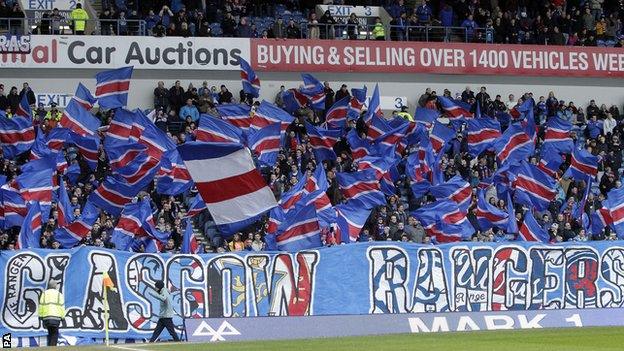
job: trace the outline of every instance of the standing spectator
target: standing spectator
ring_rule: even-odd
[[[321,18],[320,17],[319,23],[321,24],[320,29],[320,39],[332,39],[335,37],[334,26],[336,22],[329,10],[326,10]]]
[[[279,90],[275,97],[274,102],[278,107],[283,108],[284,106],[283,95],[285,91],[285,86],[283,85],[281,85]]]
[[[300,39],[301,37],[301,33],[300,29],[296,26],[294,20],[291,19],[286,29],[286,37],[289,39]]]
[[[159,81],[157,86],[154,90],[154,108],[157,109],[162,109],[166,111],[169,105],[169,90],[168,90],[164,87],[164,83],[163,81]]]
[[[145,26],[149,35],[153,34],[153,30],[160,21],[161,20],[159,16],[155,14],[153,10],[150,9],[145,19]],[[102,18],[100,15],[100,19]],[[105,14],[107,10],[106,9]]]
[[[474,93],[471,89],[470,86],[466,86],[465,90],[463,91],[461,95],[461,99],[464,103],[468,103],[474,99],[475,99],[475,97]]]
[[[406,33],[408,23],[406,13],[402,12],[400,16],[393,19],[390,24],[391,40],[396,41],[404,41]]]
[[[359,22],[357,17],[355,13],[351,13],[351,14],[347,22],[347,31],[348,39],[351,40],[355,40],[358,38],[359,30]]]
[[[7,98],[9,107],[11,108],[11,111],[15,112],[20,102],[20,97],[18,93],[17,87],[13,86],[10,91]]]
[[[481,111],[486,111],[488,106],[491,101],[491,99],[489,95],[486,91],[486,86],[485,88],[484,86],[480,88],[480,92],[476,95],[476,100],[479,105]]]
[[[63,19],[57,8],[54,8],[52,12],[49,17],[49,19],[51,27],[51,34],[58,35],[60,34],[61,22]]]
[[[566,41],[564,35],[562,34],[557,26],[553,26],[553,30],[550,34],[549,43],[551,45],[565,45]]]
[[[310,39],[319,39],[320,35],[319,27],[318,25],[319,23],[317,19],[316,13],[312,12],[311,11],[308,21],[308,29],[307,38]]]
[[[174,85],[170,88],[169,93],[169,101],[171,110],[176,111],[176,112],[182,107],[183,103],[184,89],[182,88],[179,80],[177,80]]]
[[[473,19],[473,15],[470,15],[462,22],[461,27],[462,27],[466,29],[466,37],[467,41],[472,41],[474,34],[475,29],[478,27],[476,22]]]
[[[617,125],[617,122],[613,117],[611,113],[607,113],[606,115],[606,119],[604,120],[603,129],[603,134],[606,136],[611,136],[613,132],[613,131]]]
[[[422,26],[427,25],[431,22],[431,18],[433,13],[430,6],[428,5],[426,0],[422,0],[421,4],[415,11],[416,16],[417,14],[418,24]]]
[[[381,23],[381,18],[377,17],[375,20],[375,24],[372,31],[372,34],[375,40],[385,40],[385,28],[382,22]]]
[[[347,88],[347,85],[343,83],[339,91],[336,92],[335,97],[335,101],[338,101],[344,98],[345,97],[350,96],[350,94]]]
[[[9,102],[4,92],[4,85],[2,84],[0,84],[0,110],[7,110],[5,109],[9,106]]]
[[[590,8],[586,8],[584,13],[582,17],[582,27],[588,31],[593,31],[595,28],[595,18],[591,13],[591,12]]]
[[[27,82],[23,82],[23,88],[20,92],[19,97],[21,101],[23,97],[25,93],[27,97],[28,104],[32,106],[35,104],[36,100],[34,92],[32,90]]]
[[[236,28],[236,24],[235,20],[230,12],[226,13],[226,17],[223,21],[221,25],[224,37],[234,37],[235,35]]]
[[[278,17],[274,24],[273,23],[272,32],[272,37],[275,38],[285,38],[286,36],[286,25],[283,21],[282,17]]]
[[[218,95],[218,100],[219,104],[223,104],[232,103],[232,100],[233,96],[226,87],[225,85],[221,85],[220,90],[221,88],[221,90]]]
[[[236,35],[237,37],[246,38],[251,38],[252,36],[252,32],[251,28],[248,23],[246,18],[244,17],[242,18],[241,18],[238,26],[236,30]]]
[[[329,82],[325,81],[324,83],[325,103],[325,110],[327,110],[333,105],[335,101],[334,99],[335,93],[331,87],[330,88]]]
[[[111,9],[106,8],[104,11],[99,17],[100,21],[100,30],[102,35],[111,35],[116,32],[115,18]]]
[[[193,103],[193,99],[187,99],[186,101],[186,105],[181,108],[179,114],[179,116],[180,120],[185,121],[189,118],[194,122],[195,122],[200,119],[199,118],[199,112],[197,108]]]
[[[441,25],[445,27],[452,27],[453,25],[453,11],[452,7],[448,4],[445,4],[445,5],[440,12],[439,18],[440,18]]]
[[[89,18],[88,13],[83,9],[81,4],[77,3],[75,9],[70,12],[70,18],[73,22],[73,33],[76,35],[84,35],[86,26],[86,22]]]

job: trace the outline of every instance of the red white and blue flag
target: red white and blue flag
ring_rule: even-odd
[[[250,128],[252,118],[251,113],[251,106],[244,104],[225,104],[223,105],[217,105],[216,108],[221,118],[236,127],[246,130]]]
[[[249,150],[241,145],[229,144],[216,144],[189,142],[179,146],[178,150],[195,184],[214,220],[217,225],[224,225],[248,221],[264,213],[277,205],[273,193],[260,173],[255,166]]]
[[[525,214],[523,222],[519,230],[519,234],[517,238],[518,241],[540,242],[544,243],[548,243],[550,240],[549,234],[539,225],[535,219],[531,210],[527,210]]]
[[[160,163],[160,169],[156,175],[156,187],[157,193],[167,195],[177,195],[185,193],[193,186],[193,181],[181,157],[176,149],[166,152]]]
[[[440,114],[438,110],[421,107],[417,107],[415,111],[414,118],[415,122],[423,125],[427,128],[430,128],[436,121]]]
[[[357,130],[354,128],[348,132],[346,137],[351,149],[351,154],[353,161],[357,162],[359,160],[371,154],[370,150],[371,148],[370,142],[366,139],[360,138],[357,133]]]
[[[281,124],[281,130],[285,131],[288,127],[294,120],[294,117],[282,109],[275,105],[265,100],[263,100],[256,110],[251,121],[251,128],[256,130],[261,129],[272,124],[277,123]]]
[[[477,205],[476,214],[477,222],[481,230],[485,231],[493,227],[498,227],[506,230],[509,219],[510,221],[509,215],[495,206],[487,202],[485,198],[485,191],[479,189],[477,199]],[[514,218],[510,220],[516,220]]]
[[[346,128],[347,117],[349,110],[350,97],[346,96],[340,100],[336,101],[330,108],[326,113],[325,117],[327,125],[333,128]]]
[[[337,243],[347,243],[356,242],[372,210],[370,209],[363,208],[356,202],[349,202],[335,206],[337,216],[336,227],[334,233]]]
[[[534,141],[527,134],[525,129],[519,124],[512,124],[493,145],[495,150],[498,161],[502,164],[512,161],[518,161],[527,159],[534,153]]]
[[[83,108],[87,110],[91,110],[93,106],[97,101],[97,100],[91,93],[88,88],[87,88],[80,82],[78,85],[73,99],[77,101]]]
[[[89,199],[93,204],[113,215],[119,215],[122,211],[124,206],[132,201],[132,199],[144,188],[139,185],[131,186],[122,178],[115,176],[108,176],[90,196]]]
[[[22,223],[16,243],[15,248],[18,249],[26,249],[39,248],[42,230],[42,212],[38,202],[33,202],[28,207],[28,211],[23,223]]]
[[[376,84],[375,88],[368,104],[367,111],[364,121],[367,125],[371,125],[373,116],[376,116],[383,119],[383,113],[381,108],[379,88],[377,84]]]
[[[467,120],[467,141],[469,153],[474,157],[491,148],[493,144],[502,134],[500,130],[500,123],[496,120],[488,118],[481,118],[479,119],[471,119]]]
[[[194,197],[193,201],[189,207],[185,217],[190,218],[191,218],[197,215],[207,209],[205,202],[203,200],[199,194]]]
[[[255,72],[251,67],[247,61],[240,57],[239,60],[241,71],[240,73],[243,90],[246,94],[253,96],[254,98],[258,98],[261,85],[260,80],[257,76]]]
[[[13,159],[18,155],[31,149],[34,143],[36,137],[33,125],[31,120],[20,116],[15,116],[12,118],[6,118],[5,112],[0,110],[0,142],[2,149],[4,158]]]
[[[273,240],[267,240],[267,250],[297,251],[316,248],[322,246],[320,238],[320,228],[314,205],[305,205],[297,207],[292,215],[287,217],[285,221],[281,223]]]
[[[319,163],[325,160],[335,160],[337,157],[333,149],[334,145],[338,142],[342,133],[341,130],[329,130],[316,127],[307,122],[305,122],[306,131],[315,156],[316,162]]]
[[[595,178],[598,172],[598,163],[601,157],[592,155],[591,153],[584,149],[577,149],[572,153],[571,158],[570,165],[564,176],[572,178],[578,180],[587,180],[587,178]]]
[[[23,117],[29,119],[33,118],[32,117],[32,111],[29,103],[27,94],[23,94],[21,99],[14,114],[17,116]]]
[[[92,136],[96,134],[98,129],[101,125],[101,121],[94,116],[88,111],[76,100],[72,99],[63,113],[59,125],[64,128],[66,128],[78,135],[83,137],[88,136]]]
[[[437,98],[442,108],[445,112],[450,121],[456,121],[474,117],[470,110],[470,105],[461,101],[450,98],[443,96],[438,96]]]
[[[315,110],[325,110],[325,101],[326,95],[324,89],[324,85],[317,79],[312,75],[307,73],[301,74],[304,85],[300,90],[301,93],[307,97],[310,107]]]
[[[300,109],[304,108],[304,107],[308,106],[308,97],[296,89],[289,89],[282,93],[282,100],[284,104],[284,108],[289,114],[293,114]]]
[[[192,221],[189,219],[187,219],[184,233],[181,248],[180,253],[185,254],[197,254],[202,253],[201,247],[198,242],[193,230]]]
[[[543,143],[544,147],[548,145],[559,153],[571,153],[574,147],[574,143],[570,135],[573,127],[571,123],[555,116],[550,119],[547,123]]]
[[[366,169],[366,170],[350,173],[337,173],[336,176],[340,189],[346,199],[350,199],[352,202],[359,201],[361,206],[368,209],[385,204],[386,200],[376,176],[375,170],[371,169]]]
[[[94,204],[89,201],[87,201],[84,206],[80,217],[70,224],[63,228],[57,228],[54,232],[54,238],[60,243],[62,248],[72,248],[88,235],[94,224],[99,217],[100,211],[96,208]]]
[[[446,199],[454,201],[462,212],[468,212],[468,208],[470,207],[472,198],[472,188],[468,182],[467,182],[459,176],[455,176],[446,182],[432,187],[430,189],[430,193],[439,200]]]
[[[435,153],[439,153],[443,149],[446,144],[456,136],[456,132],[452,129],[446,126],[441,123],[436,121],[432,130],[429,137],[432,147]]]
[[[99,106],[104,109],[113,109],[126,106],[127,104],[130,83],[133,71],[133,66],[99,72],[96,76],[96,85],[95,96],[98,100]]]
[[[544,144],[540,151],[540,160],[538,164],[538,168],[551,177],[556,178],[558,170],[563,162],[562,156],[552,146],[548,144]]]
[[[455,242],[468,239],[474,234],[475,230],[466,217],[466,214],[460,210],[454,202],[449,200],[440,200],[424,206],[412,212],[413,216],[420,221],[433,241],[440,243]]]
[[[367,87],[361,88],[352,88],[351,91],[352,96],[349,103],[349,108],[347,116],[349,120],[355,120],[359,119],[363,109],[365,102],[366,104],[367,92]]]
[[[607,195],[607,199],[604,201],[603,205],[609,210],[609,214],[612,222],[612,225],[616,232],[619,239],[624,239],[624,187],[620,187],[610,191]]]
[[[74,221],[74,215],[65,184],[65,182],[61,180],[59,185],[58,192],[58,197],[57,210],[58,214],[57,223],[59,227],[64,227],[68,225]]]
[[[605,227],[613,225],[613,220],[611,216],[611,212],[604,206],[593,213],[592,212],[591,219],[591,233],[594,235],[600,235],[602,231]]]
[[[242,143],[244,139],[242,129],[239,128],[219,118],[204,114],[200,116],[198,127],[195,131],[195,137],[197,141],[206,142],[237,143]]]
[[[9,183],[3,185],[0,189],[2,193],[2,207],[4,211],[4,228],[7,229],[16,226],[22,226],[24,222],[24,218],[27,214],[27,208],[24,200],[17,189]]]
[[[281,144],[281,130],[280,123],[274,123],[254,131],[250,131],[247,139],[249,147],[258,159],[259,162],[263,165],[271,167],[275,165],[277,161]]]
[[[557,193],[555,180],[543,172],[538,167],[523,161],[518,168],[515,181],[513,182],[516,192],[516,198],[517,202],[526,205],[530,208],[534,207],[541,211],[546,210],[554,199]]]
[[[53,188],[52,174],[55,169],[47,168],[45,169],[35,170],[27,172],[24,172],[17,177],[16,180],[21,195],[26,202],[38,202],[42,205],[51,205]]]

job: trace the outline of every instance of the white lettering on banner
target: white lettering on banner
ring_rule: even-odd
[[[329,10],[331,15],[335,17],[349,17],[353,12],[358,17],[379,17],[380,11],[380,7],[370,6],[354,6],[332,5],[317,5],[323,12]]]
[[[432,319],[424,318],[425,320],[418,317],[408,318],[411,333],[426,333],[446,331],[464,331],[481,330],[480,325],[486,330],[532,329],[540,329],[544,327],[540,324],[546,316],[546,314],[538,314],[529,319],[527,315],[523,314],[516,315],[517,321],[511,315],[485,315],[481,317],[466,315],[462,315],[458,318],[436,317]],[[569,321],[570,317],[565,320]],[[431,323],[428,326],[427,322]]]
[[[78,68],[105,69],[131,65],[138,69],[190,69],[213,70],[239,70],[238,64],[239,56],[248,59],[250,55],[250,40],[241,38],[166,38],[144,37],[126,37],[122,40],[112,36],[52,36],[40,35],[31,37],[31,52],[27,54],[0,54],[0,67],[31,68]]]
[[[408,106],[408,101],[407,97],[380,96],[380,104],[382,110],[400,110],[404,106]],[[371,97],[371,96],[367,96],[364,106],[367,110]]]
[[[60,93],[35,93],[36,103],[37,106],[40,103],[46,106],[50,105],[52,103],[56,103],[58,107],[63,108],[67,106],[70,100],[73,96],[72,94]]]
[[[76,5],[77,1],[75,0],[19,0],[22,9],[28,11],[32,11],[36,10],[38,11],[47,10],[51,10],[56,8],[60,11],[70,11],[74,9]]]
[[[414,333],[424,332],[428,333],[433,332],[446,332],[450,331],[447,319],[446,317],[434,317],[432,324],[430,329],[421,319],[416,317],[417,318],[409,318],[408,320],[410,327],[411,332]]]

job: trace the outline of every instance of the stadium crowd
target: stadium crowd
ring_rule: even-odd
[[[593,100],[586,106],[578,106],[571,101],[558,100],[554,91],[545,96],[534,97],[529,93],[504,98],[490,93],[482,86],[477,93],[468,88],[461,92],[443,91],[443,96],[452,97],[469,105],[471,110],[498,117],[503,131],[509,126],[512,113],[525,101],[532,100],[537,131],[536,152],[528,160],[537,165],[547,122],[556,117],[575,124],[571,137],[577,145],[600,157],[597,184],[591,185],[582,211],[589,216],[600,209],[607,193],[621,185],[623,155],[620,140],[624,132],[624,122],[618,106],[601,105]],[[252,105],[252,112],[259,104],[242,90],[236,97],[223,84],[219,88],[205,81],[198,89],[189,83],[185,89],[179,80],[170,87],[159,81],[153,92],[154,124],[168,134],[176,145],[194,139],[201,114],[217,115],[216,106],[238,102]],[[414,197],[403,161],[399,166],[400,177],[395,181],[395,194],[386,197],[387,203],[374,209],[360,233],[358,241],[405,241],[431,244],[431,237],[411,212],[436,199],[430,195]],[[467,217],[475,229],[471,240],[485,242],[499,242],[515,240],[517,235],[495,227],[482,231],[476,218],[477,190],[482,182],[496,173],[497,165],[494,152],[488,151],[474,157],[468,152],[464,126],[460,127],[446,147],[439,164],[446,181],[457,175],[471,184],[472,196]],[[262,172],[277,199],[293,187],[302,174],[313,172],[317,165],[304,124],[322,125],[325,120],[324,111],[304,107],[294,112],[295,120],[287,129],[287,135],[275,167],[263,167]],[[557,172],[557,196],[547,209],[536,214],[537,221],[548,233],[550,242],[600,240],[617,240],[616,233],[608,227],[588,234],[587,227],[572,211],[583,199],[588,183],[562,177],[571,160],[569,155]],[[175,197],[159,195],[153,183],[137,197],[149,200],[157,229],[170,238],[161,248],[161,252],[176,252],[180,249],[184,227],[182,219],[197,192],[194,188],[187,193]],[[65,158],[73,172],[65,175],[73,213],[79,219],[88,196],[112,170],[103,148],[99,148],[97,167],[92,171],[74,145],[70,144],[64,148]],[[193,220],[207,238],[206,252],[216,251],[265,250],[266,218],[230,237],[224,237],[216,230],[208,212],[204,211]],[[358,170],[349,144],[344,136],[334,147],[338,159],[323,162],[329,186],[327,194],[333,206],[345,200],[336,180],[336,173]],[[80,244],[104,247],[115,247],[110,238],[119,218],[102,211],[91,231]],[[21,89],[10,87],[6,95],[4,85],[0,85],[0,110],[6,111],[6,118],[10,118],[25,94],[29,104],[35,105],[35,95],[27,82]],[[46,106],[39,104],[33,111],[34,125],[46,134],[57,126],[62,114],[56,105]],[[54,233],[58,225],[57,203],[53,203],[49,218],[44,221],[40,245],[44,248],[57,248],[61,246]],[[0,174],[11,182],[29,160],[29,153],[24,153],[14,160],[4,159],[0,162]],[[324,82],[326,111],[336,102],[351,94],[345,83],[334,90],[329,82]],[[419,107],[433,110],[443,117],[444,112],[435,90],[427,89],[418,100]],[[2,229],[0,236],[0,249],[14,249],[19,227]],[[489,203],[507,212],[506,199],[498,197],[493,186],[486,194]],[[95,115],[102,121],[101,139],[113,116],[113,111],[98,111]],[[361,119],[349,122],[348,129],[355,129],[359,135],[365,136],[367,128]],[[332,228],[323,228],[322,243],[328,246],[336,244]],[[404,108],[384,118],[402,118],[412,122],[415,118]],[[517,223],[521,223],[526,209],[514,202]],[[275,96],[275,105],[284,107],[285,86]],[[140,242],[133,250],[141,251],[145,248]]]

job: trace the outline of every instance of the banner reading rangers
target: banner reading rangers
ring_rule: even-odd
[[[9,333],[21,338],[44,336],[45,332],[38,317],[38,298],[50,280],[58,282],[65,296],[67,314],[61,326],[61,336],[75,343],[103,337],[102,280],[106,273],[119,290],[108,295],[111,314],[110,337],[128,339],[149,337],[157,321],[158,301],[149,293],[157,280],[163,280],[170,289],[176,315],[173,322],[181,331],[184,318],[215,318],[277,316],[389,314],[436,312],[473,312],[557,309],[624,308],[624,273],[621,268],[624,257],[624,247],[615,242],[592,242],[592,243],[551,245],[523,243],[503,244],[469,243],[434,246],[400,243],[360,243],[294,253],[276,252],[249,252],[199,255],[134,253],[84,247],[65,250],[0,251],[0,267],[4,273],[0,278],[0,334]]]

